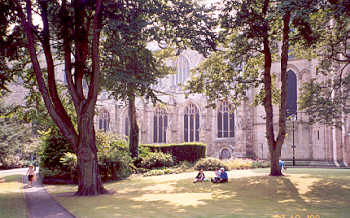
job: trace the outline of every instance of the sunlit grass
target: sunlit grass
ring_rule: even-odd
[[[212,184],[208,182],[193,184],[192,180],[197,172],[149,177],[132,177],[126,180],[105,184],[106,188],[115,192],[112,194],[94,197],[75,197],[71,195],[77,188],[73,186],[47,186],[48,190],[61,204],[78,217],[202,217],[282,217],[282,215],[289,217],[297,215],[304,218],[308,215],[318,215],[322,217],[349,217],[350,211],[350,171],[337,169],[295,169],[289,168],[285,177],[267,177],[269,169],[261,169],[234,171],[229,172],[229,183],[223,184]],[[204,172],[208,178],[214,176],[213,172]]]
[[[10,176],[0,176],[0,217],[3,218],[22,218],[26,217],[26,203],[24,197],[24,195],[21,189],[23,185],[20,181],[21,181],[22,175],[14,175]]]

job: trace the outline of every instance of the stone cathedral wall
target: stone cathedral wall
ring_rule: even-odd
[[[184,143],[184,117],[185,109],[190,103],[198,107],[200,124],[199,129],[199,141],[207,143],[207,156],[222,158],[229,158],[243,157],[265,159],[269,159],[269,151],[265,135],[265,112],[263,106],[252,106],[252,100],[257,90],[251,89],[248,93],[248,100],[244,102],[234,110],[234,137],[218,138],[218,109],[207,108],[207,97],[197,94],[186,98],[181,87],[176,85],[176,81],[180,78],[175,75],[170,75],[159,82],[158,89],[170,94],[159,96],[163,101],[162,107],[165,107],[168,117],[168,122],[166,132],[166,143]],[[339,130],[331,127],[318,124],[312,125],[307,124],[307,116],[302,111],[298,111],[298,116],[294,124],[294,135],[295,155],[296,160],[309,160],[329,162],[340,166],[350,164],[350,119],[344,116],[344,125]],[[108,111],[108,126],[107,131],[122,135],[126,134],[127,117],[128,111],[125,102],[116,101],[108,97],[108,93],[102,92],[99,97],[97,105],[98,111]],[[140,127],[140,143],[153,143],[153,119],[156,107],[140,98],[136,101],[138,122]],[[297,78],[298,98],[300,94],[299,90],[302,84],[315,76],[316,62],[299,59],[290,59],[288,69],[294,72]],[[291,160],[293,152],[292,148],[293,142],[293,121],[287,120],[287,135],[282,150],[281,159]],[[202,61],[203,57],[195,52],[187,50],[181,54],[187,65],[182,67],[181,63],[173,62],[174,66],[187,70],[192,69]],[[26,91],[18,82],[9,88],[14,92],[5,98],[6,104],[22,104]],[[274,107],[275,134],[278,130],[278,108]],[[278,77],[280,63],[273,63],[272,70]],[[100,130],[100,117],[98,113],[95,117],[95,129]],[[64,72],[56,76],[58,81],[64,83]]]

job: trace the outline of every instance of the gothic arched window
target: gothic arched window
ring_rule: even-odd
[[[291,70],[290,69],[287,73],[288,86],[287,91],[287,107],[286,105],[287,111],[287,117],[291,115],[296,114],[297,110],[297,81],[296,74]]]
[[[182,55],[180,55],[176,62],[176,65],[177,73],[173,78],[173,85],[175,85],[184,84],[188,77],[189,77],[190,73],[190,67],[189,62],[186,57],[185,57]]]
[[[110,119],[109,112],[105,109],[103,109],[99,115],[99,129],[102,130],[102,128],[105,132],[109,131],[109,125]]]
[[[218,117],[217,123],[218,125],[218,138],[225,138],[234,137],[234,115],[232,109],[232,105],[225,101],[226,102],[221,102],[223,103],[219,105],[217,117]]]
[[[184,120],[184,141],[187,142],[199,141],[199,129],[200,125],[199,116],[199,111],[197,107],[193,104],[189,104],[185,109]]]
[[[158,143],[165,143],[166,141],[166,132],[168,119],[166,111],[164,108],[160,108],[158,106],[154,114],[153,131],[154,135],[153,136],[153,142]]]

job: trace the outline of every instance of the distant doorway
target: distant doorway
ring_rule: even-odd
[[[222,149],[222,150],[219,157],[221,159],[230,159],[231,157],[231,152],[226,148]]]

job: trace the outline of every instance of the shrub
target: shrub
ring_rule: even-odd
[[[138,173],[142,174],[147,172],[151,170],[147,169],[139,167],[140,168],[136,168],[135,171],[137,173]]]
[[[74,153],[66,152],[68,153],[64,153],[64,156],[60,158],[60,161],[63,165],[64,166],[68,168],[76,168],[78,163],[77,162],[77,157]]]
[[[144,145],[143,146],[149,147],[151,151],[156,152],[161,152],[171,154],[177,162],[183,161],[187,161],[194,162],[200,159],[201,158],[205,158],[206,156],[206,144],[202,143],[194,142],[189,142],[191,143],[173,144],[166,144],[154,145],[150,144]]]
[[[172,169],[166,168],[162,169],[154,169],[147,172],[142,175],[145,176],[155,176],[159,175],[172,174],[176,172]]]
[[[140,145],[139,144],[138,151],[138,157],[133,159],[133,164],[135,167],[136,168],[142,168],[142,167],[141,163],[143,159],[147,157],[151,152],[150,148],[146,146]],[[135,169],[135,172],[139,172],[140,171]]]
[[[101,175],[103,180],[114,179],[119,179],[124,178],[128,176],[132,173],[132,159],[130,156],[127,141],[119,137],[119,136],[102,132],[98,132],[96,135],[96,139],[98,150],[98,158],[100,169]]]
[[[165,167],[169,167],[174,165],[174,161],[171,155],[169,154],[164,153],[160,152],[156,152],[152,153],[149,153],[141,162],[141,167],[144,168],[149,169]]]
[[[9,115],[5,115],[14,109],[12,106],[5,106],[0,98],[0,127],[1,125],[0,134],[0,169],[6,169],[22,167],[28,166],[33,160],[33,155],[37,152],[39,148],[39,144],[37,140],[33,138],[32,129],[28,124],[23,123],[17,113],[12,113]]]
[[[204,159],[200,159],[195,165],[194,167],[197,171],[198,170],[202,169],[208,171],[213,171],[218,170],[218,169],[223,167],[225,170],[229,170],[230,169],[228,165],[224,162],[218,159],[214,158],[202,158]]]
[[[139,145],[138,150],[138,157],[142,159],[144,158],[151,153],[151,151],[150,147],[142,145]]]
[[[39,153],[40,157],[40,164],[39,162],[40,170],[40,174],[43,179],[43,182],[46,183],[46,181],[52,179],[63,180],[67,180],[67,183],[71,178],[71,172],[70,168],[63,165],[60,161],[62,157],[63,157],[65,153],[73,153],[71,144],[67,141],[63,135],[56,131],[51,131],[48,135],[44,135],[42,138],[41,149]],[[64,182],[59,182],[62,183]]]
[[[261,160],[259,161],[254,161],[253,166],[253,167],[258,168],[266,168],[270,167],[270,161]]]
[[[230,170],[237,169],[243,169],[254,168],[254,161],[249,159],[242,159],[236,158],[238,159],[226,160],[222,161],[228,166]]]
[[[71,180],[71,176],[70,172],[65,171],[61,169],[53,169],[39,168],[40,172],[40,178],[41,178],[43,183],[46,184],[68,184],[77,183],[77,181],[72,179]],[[77,178],[76,176],[75,178]]]
[[[62,157],[61,157],[60,161],[65,168],[66,173],[67,172],[70,172],[70,178],[72,182],[76,183],[78,180],[78,170],[77,165],[78,167],[77,156],[73,153],[68,152],[63,154],[65,155]]]
[[[59,133],[55,132],[51,132],[50,134],[42,138],[42,145],[40,154],[41,158],[40,167],[40,172],[43,178],[45,184],[48,180],[51,183],[57,183],[52,180],[63,181],[58,183],[64,183],[64,179],[68,183],[77,182],[78,172],[78,167],[71,167],[74,166],[78,166],[76,155],[73,153],[71,144]],[[116,135],[104,133],[105,132],[96,132],[96,145],[98,149],[97,155],[98,157],[98,162],[101,176],[103,180],[124,178],[128,176],[132,173],[132,167],[131,169],[132,160],[129,154],[127,142]]]

